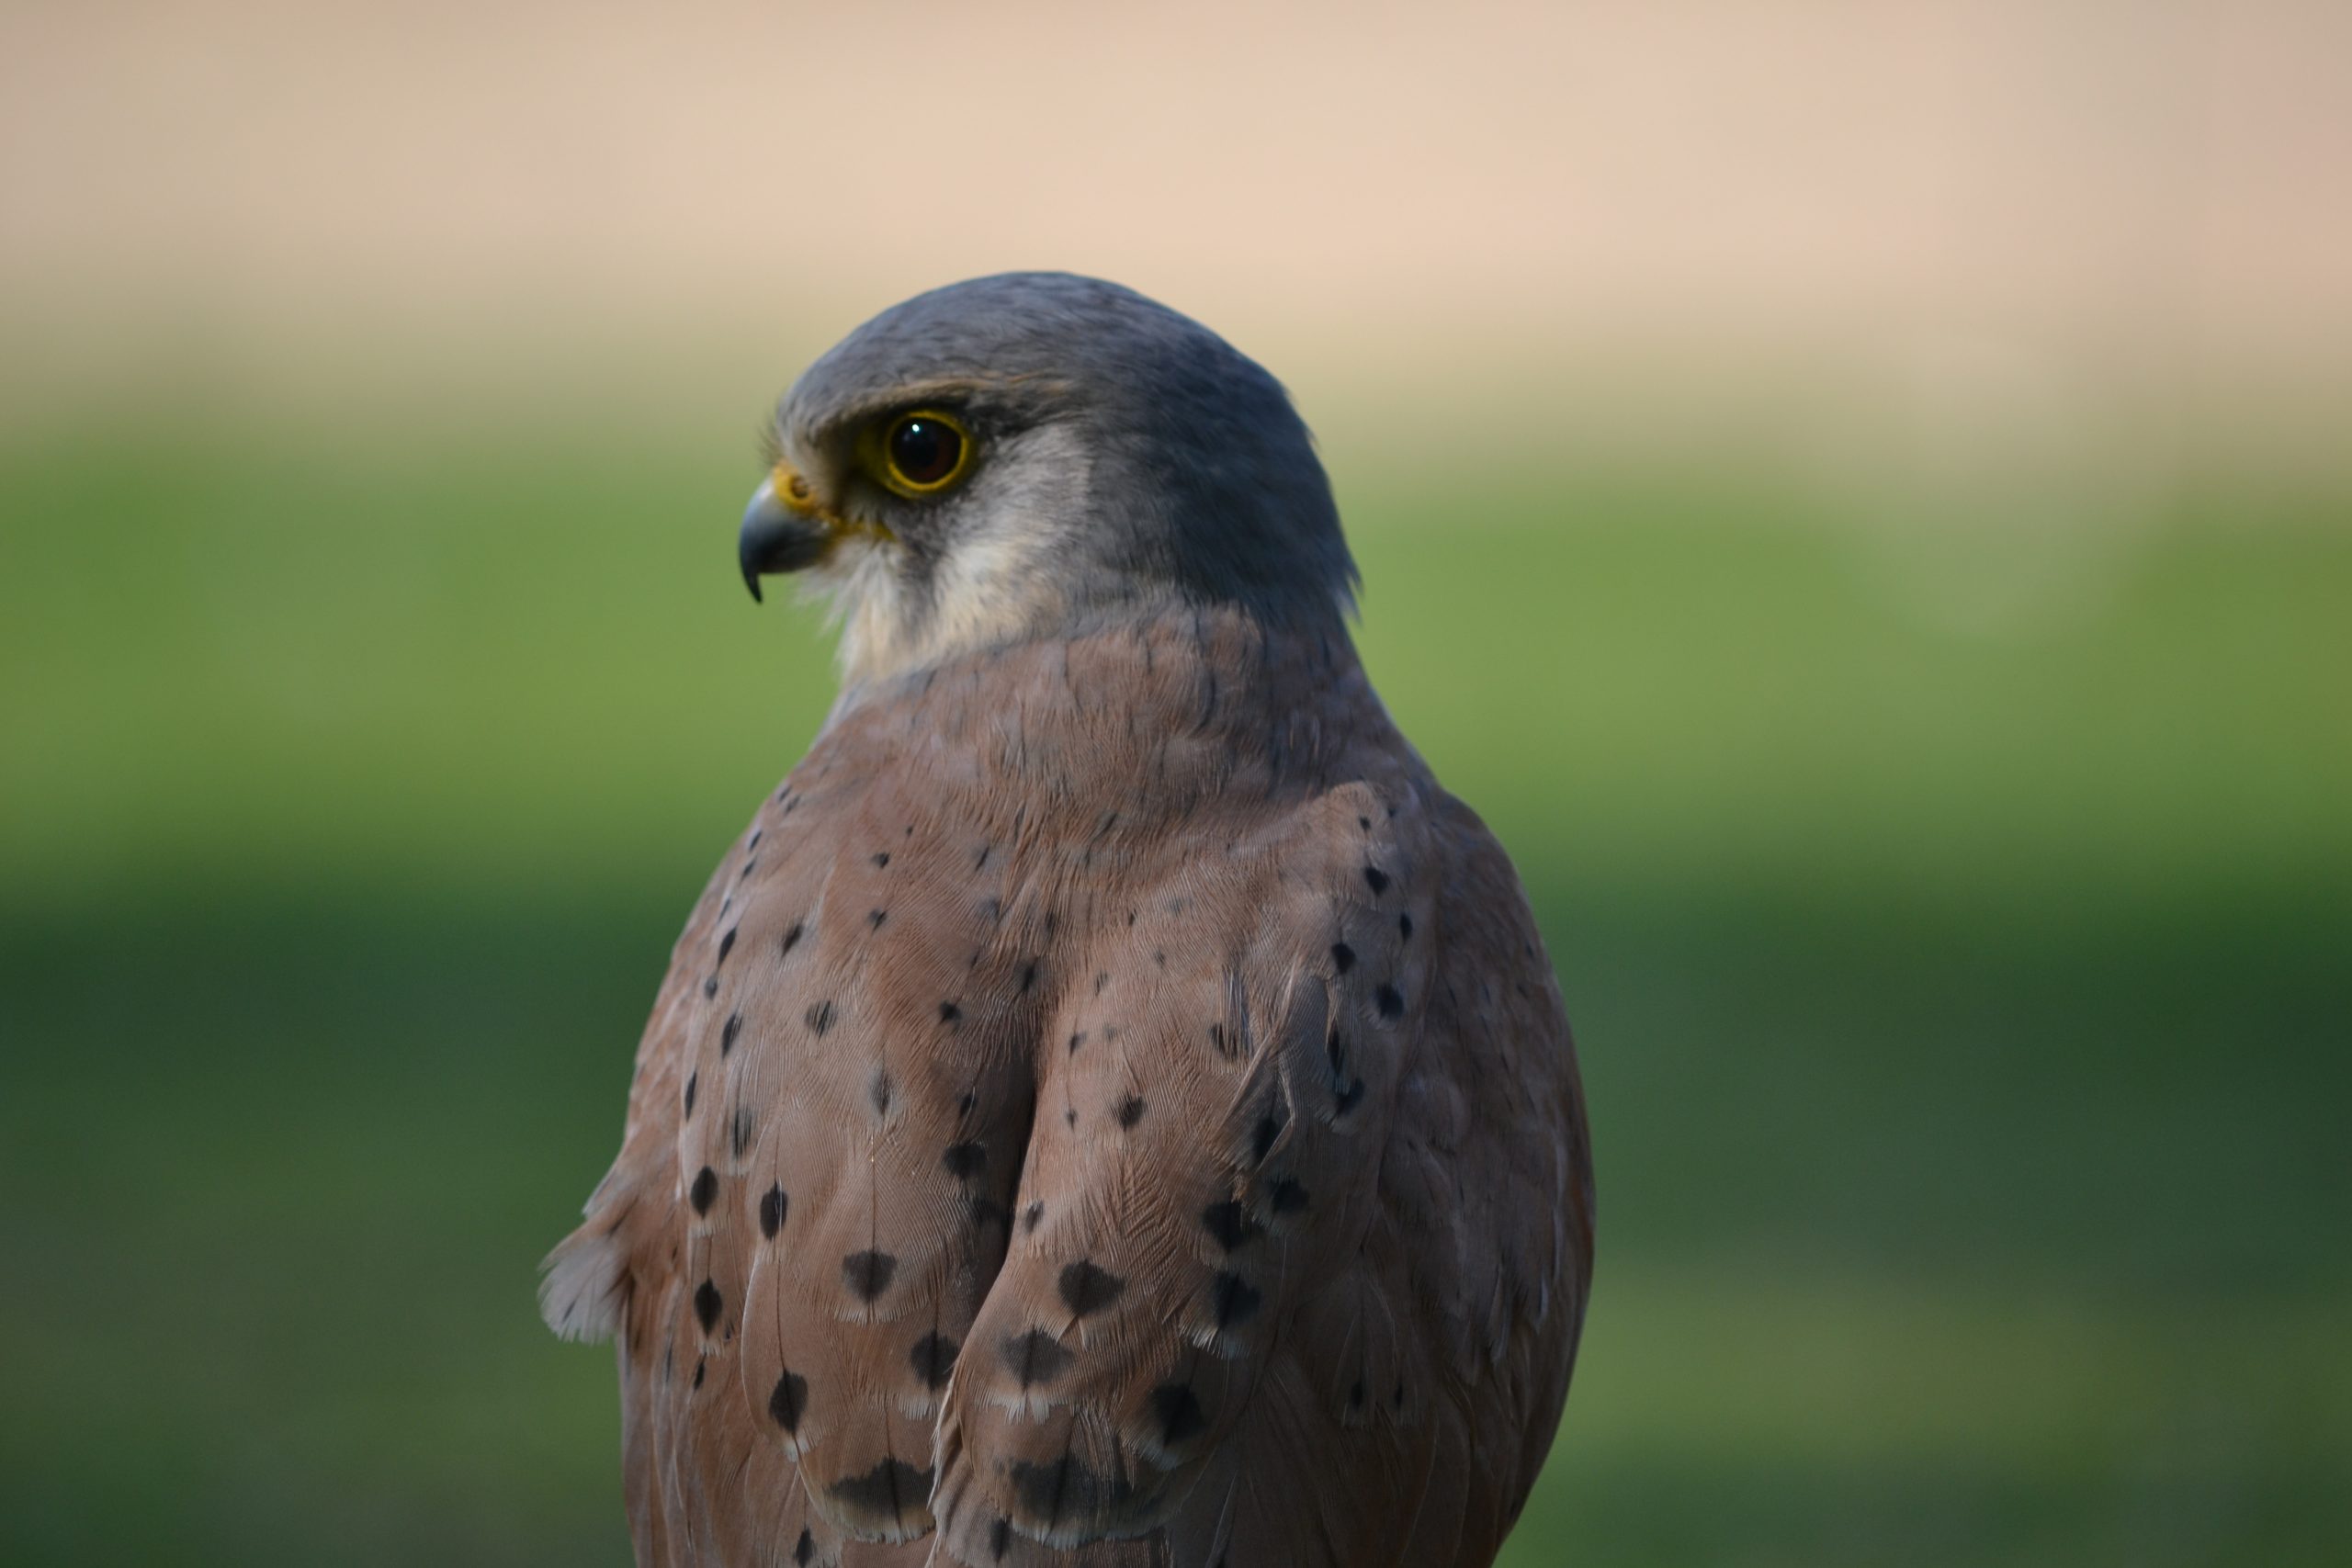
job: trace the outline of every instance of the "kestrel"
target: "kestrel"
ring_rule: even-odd
[[[1310,434],[1270,374],[1193,321],[1108,282],[1033,273],[981,278],[914,298],[864,325],[802,374],[775,416],[772,463],[738,536],[744,577],[798,571],[840,615],[842,693],[812,747],[727,854],[684,928],[639,1048],[620,1156],[547,1266],[544,1314],[567,1337],[617,1337],[628,1509],[640,1564],[1067,1565],[1070,1568],[1464,1568],[1491,1562],[1554,1438],[1589,1294],[1594,1199],[1581,1089],[1558,988],[1515,871],[1478,817],[1442,789],[1384,711],[1350,641],[1355,571]]]

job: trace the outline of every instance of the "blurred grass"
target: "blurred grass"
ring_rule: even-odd
[[[1875,526],[1802,476],[1587,466],[1555,477],[1463,466],[1339,475],[1366,580],[1365,655],[1399,720],[1520,859],[1568,989],[1592,1094],[1603,1196],[1601,1272],[1576,1395],[1510,1563],[2335,1563],[2352,1554],[2352,1164],[2342,1154],[2352,894],[2352,533],[2342,500],[2219,478],[2186,485],[2146,526],[2066,541]],[[623,1562],[609,1361],[548,1340],[533,1315],[533,1268],[610,1156],[634,1038],[672,935],[719,848],[805,744],[830,694],[813,616],[750,607],[731,572],[731,523],[752,475],[740,446],[637,435],[618,414],[567,431],[306,433],[195,413],[0,446],[0,1254],[17,1262],[1,1301],[0,1561],[334,1562]]]

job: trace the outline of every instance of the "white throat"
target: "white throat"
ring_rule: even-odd
[[[960,540],[937,564],[927,585],[909,581],[899,543],[865,535],[844,539],[823,564],[803,577],[808,595],[829,600],[829,616],[839,628],[837,663],[843,692],[1036,634],[1066,618],[1070,607],[1056,579],[1046,537],[992,533]]]

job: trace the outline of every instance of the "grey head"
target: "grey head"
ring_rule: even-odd
[[[738,544],[741,567],[756,598],[762,573],[793,570],[832,597],[844,624],[842,663],[852,684],[998,643],[1072,633],[1124,616],[1186,604],[1235,605],[1271,624],[1335,626],[1351,608],[1356,578],[1326,477],[1305,425],[1272,376],[1199,323],[1119,285],[1060,273],[1013,273],[961,282],[916,297],[873,318],[807,368],[780,402],[773,433],[773,469],[747,513]]]

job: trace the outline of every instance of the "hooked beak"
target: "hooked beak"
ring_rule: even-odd
[[[834,541],[835,531],[808,495],[806,480],[781,466],[756,491],[743,516],[739,537],[739,561],[746,586],[756,603],[763,599],[759,581],[761,575],[796,571],[820,561]]]

